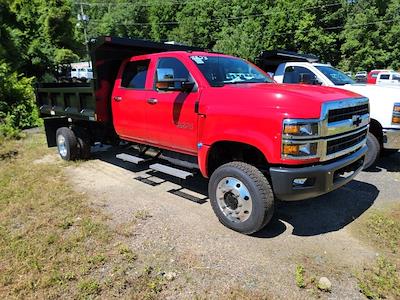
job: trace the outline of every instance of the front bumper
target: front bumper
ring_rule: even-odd
[[[400,129],[383,129],[383,148],[388,149],[400,149]]]
[[[275,195],[281,200],[290,201],[300,200],[315,197],[330,192],[344,185],[350,181],[363,169],[365,154],[367,150],[367,146],[363,146],[362,148],[348,156],[328,164],[297,168],[274,167],[270,168],[270,174]],[[295,184],[294,179],[307,179],[303,184]]]

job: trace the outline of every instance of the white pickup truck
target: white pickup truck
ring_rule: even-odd
[[[376,84],[381,85],[397,86],[400,87],[400,73],[391,71],[383,71],[379,73],[376,80]]]
[[[328,86],[349,90],[369,98],[370,102],[370,126],[367,140],[368,150],[364,168],[366,169],[374,165],[382,152],[389,154],[397,152],[400,148],[400,87],[360,84],[356,84],[352,79],[342,72],[327,64],[318,63],[318,57],[311,55],[305,55],[287,51],[263,51],[257,59],[257,65],[272,76],[277,83],[296,84],[301,83]]]

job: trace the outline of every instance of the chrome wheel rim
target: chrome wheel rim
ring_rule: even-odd
[[[238,223],[246,221],[250,217],[252,210],[252,199],[249,191],[245,184],[239,180],[233,177],[225,177],[218,183],[217,187],[216,196],[218,205],[221,211],[227,219],[233,222]]]
[[[57,145],[59,154],[63,157],[65,157],[67,154],[67,149],[66,142],[64,136],[60,135],[57,138]]]

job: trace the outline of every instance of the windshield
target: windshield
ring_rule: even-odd
[[[238,58],[215,56],[192,56],[190,57],[197,66],[211,86],[222,86],[225,84],[250,83],[270,83],[274,81],[265,74],[246,61]]]
[[[400,81],[400,74],[399,73],[395,73],[394,75],[393,73],[393,80],[395,80]]]
[[[354,84],[355,82],[348,76],[342,72],[332,67],[328,66],[315,66],[318,70],[322,72],[324,75],[336,85]]]

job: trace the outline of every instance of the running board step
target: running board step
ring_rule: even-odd
[[[157,163],[149,166],[150,169],[176,177],[183,179],[187,179],[188,177],[193,176],[193,173],[192,173],[175,168],[164,165]]]
[[[121,154],[117,154],[116,157],[118,159],[136,164],[138,164],[145,161],[145,159],[131,155],[124,153],[119,153]]]

